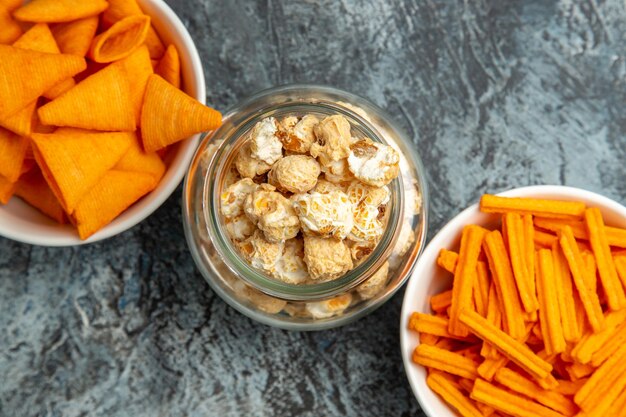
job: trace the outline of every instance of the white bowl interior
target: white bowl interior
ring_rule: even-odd
[[[441,248],[458,250],[460,235],[463,227],[468,224],[478,224],[492,229],[498,226],[500,220],[497,215],[481,213],[478,208],[478,204],[474,204],[449,221],[429,243],[422,254],[406,287],[401,314],[400,335],[402,356],[406,373],[413,392],[425,413],[431,417],[458,417],[426,384],[426,373],[424,368],[412,362],[412,352],[419,343],[418,334],[408,330],[408,322],[412,312],[431,313],[429,302],[430,296],[451,288],[452,276],[436,265],[436,259]],[[600,208],[606,223],[613,226],[626,228],[626,207],[612,200],[595,193],[575,188],[563,186],[531,186],[510,190],[499,195],[513,197],[534,197],[539,198],[584,201],[587,205]]]
[[[66,246],[79,245],[96,242],[113,236],[131,228],[153,213],[173,192],[183,179],[199,140],[200,135],[196,135],[179,143],[167,170],[158,187],[124,212],[112,222],[86,240],[80,240],[75,229],[69,225],[59,225],[17,197],[12,198],[8,205],[0,206],[0,235],[15,240],[36,245],[51,246]],[[202,65],[198,53],[191,37],[180,20],[164,1],[158,0],[138,0],[145,13],[151,16],[152,23],[166,46],[173,43],[180,54],[183,88],[185,92],[204,104],[206,91]]]

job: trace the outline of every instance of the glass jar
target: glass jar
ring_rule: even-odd
[[[414,145],[394,124],[391,118],[381,109],[363,98],[335,88],[312,85],[288,85],[267,90],[254,95],[226,113],[221,127],[203,138],[187,173],[183,193],[183,217],[186,239],[194,260],[203,276],[217,294],[238,311],[257,321],[281,328],[299,330],[319,330],[343,325],[368,314],[388,300],[407,280],[422,249],[427,231],[428,198],[422,165]],[[337,114],[342,115],[350,122],[352,131],[362,136],[394,147],[400,155],[400,175],[388,185],[391,190],[387,226],[379,243],[365,260],[343,276],[331,281],[304,285],[290,284],[276,280],[249,265],[228,237],[224,220],[219,212],[221,192],[225,182],[230,182],[231,168],[238,151],[246,139],[246,135],[257,122],[269,116],[279,117],[294,115],[314,114],[321,118]],[[380,270],[389,267],[387,280],[375,294],[363,290],[369,279]],[[319,307],[328,305],[328,300],[349,304],[347,308],[333,313],[313,314]]]

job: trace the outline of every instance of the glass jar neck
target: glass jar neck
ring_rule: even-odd
[[[345,293],[371,277],[389,258],[398,238],[403,214],[405,196],[401,176],[389,184],[391,195],[388,223],[382,238],[373,251],[361,264],[338,279],[321,283],[300,285],[284,283],[268,276],[251,266],[241,256],[229,238],[227,230],[219,212],[220,196],[226,175],[239,149],[245,141],[247,132],[259,121],[270,116],[278,118],[288,115],[299,114],[313,114],[323,117],[336,114],[340,114],[347,118],[354,132],[360,136],[369,138],[376,142],[388,144],[383,135],[368,121],[352,110],[340,105],[335,101],[316,100],[315,102],[291,101],[285,96],[283,102],[275,98],[265,106],[247,111],[239,109],[226,115],[222,127],[212,135],[212,141],[219,143],[207,164],[204,180],[203,201],[203,213],[208,230],[208,235],[212,237],[216,250],[232,274],[243,280],[249,285],[270,296],[290,301],[312,301],[330,298]],[[259,96],[250,99],[258,102]],[[245,108],[247,102],[241,106]]]

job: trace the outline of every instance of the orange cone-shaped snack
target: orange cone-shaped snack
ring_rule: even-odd
[[[0,204],[7,204],[13,195],[16,187],[16,183],[8,181],[7,179],[0,175]]]
[[[140,15],[144,13],[135,0],[109,0],[109,7],[102,15],[103,27],[110,27],[118,21],[126,17],[134,15]],[[146,47],[147,45],[151,59],[159,59],[164,55],[165,48],[154,28],[150,25],[145,41]]]
[[[144,43],[150,23],[150,17],[145,15],[137,15],[127,17],[117,22],[107,30],[94,38],[88,55],[96,62],[103,63],[107,63],[119,60],[128,56],[140,46]]]
[[[104,175],[100,182],[89,191],[77,206],[73,216],[81,239],[86,239],[114,219],[121,213],[143,196],[154,188],[153,177],[149,174],[111,170]]]
[[[93,16],[66,23],[58,24],[51,28],[54,37],[61,52],[67,54],[71,54],[85,57],[88,52],[98,27],[99,20],[97,16]]]
[[[158,75],[150,75],[144,98],[141,117],[142,137],[144,148],[147,152],[151,152],[200,132],[216,129],[221,123],[221,115],[218,111],[203,105],[166,81]]]
[[[16,47],[48,53],[61,53],[52,34],[47,24],[43,23],[37,23],[19,38],[13,45]],[[42,94],[47,98],[54,99],[75,86],[74,80],[70,77],[56,85],[52,88]]]
[[[180,88],[181,79],[180,72],[180,61],[178,51],[174,45],[169,45],[163,57],[159,62],[155,69],[155,73],[156,73],[169,82],[177,88]]]
[[[131,99],[130,84],[126,72],[119,66],[111,65],[84,80],[62,96],[38,109],[39,118],[43,124],[58,126],[67,126],[105,131],[134,131],[136,127],[133,104]]]
[[[6,118],[0,119],[0,126],[1,126],[21,136],[29,136],[32,132],[32,130],[37,101],[33,101],[32,103],[21,110]]]
[[[46,23],[67,22],[98,15],[108,7],[107,0],[33,0],[16,10],[13,14],[16,19],[28,22],[42,22]]]
[[[72,213],[76,205],[91,188],[104,176],[105,172],[112,168],[126,152],[134,139],[134,134],[121,132],[109,133],[92,132],[76,129],[60,129],[51,134],[33,134],[33,141],[35,158],[48,184],[67,213]]]
[[[0,44],[10,44],[14,42],[22,34],[22,30],[20,26],[12,17],[10,11],[4,8],[0,4]]]
[[[21,174],[26,152],[28,146],[29,140],[27,137],[21,137],[5,129],[0,128],[0,175],[4,177],[11,182],[16,182]]]
[[[87,66],[84,58],[71,55],[59,54],[51,54],[22,49],[11,46],[0,45],[0,89],[0,118],[8,117],[35,101],[42,94],[62,81],[84,70]]]
[[[147,47],[141,46],[128,57],[113,64],[123,67],[127,74],[129,80],[131,80],[130,89],[131,100],[133,104],[134,112],[137,125],[140,125],[141,111],[145,91],[149,76],[154,73],[151,64]]]
[[[65,212],[46,182],[41,172],[38,168],[34,168],[20,177],[15,189],[15,194],[33,206],[46,215],[59,223],[67,223],[67,218]]]
[[[114,168],[116,170],[128,172],[137,172],[146,173],[152,175],[155,188],[164,174],[166,169],[165,165],[156,152],[148,153],[144,152],[138,139],[136,137],[135,139],[126,153],[117,163]]]

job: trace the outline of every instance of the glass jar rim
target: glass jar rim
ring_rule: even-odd
[[[203,192],[203,212],[209,234],[213,239],[216,249],[231,272],[256,289],[270,296],[290,301],[314,301],[330,298],[349,291],[368,279],[383,265],[396,243],[399,233],[399,223],[403,216],[405,198],[401,175],[389,184],[392,189],[392,203],[386,229],[381,239],[367,259],[350,271],[336,279],[314,284],[289,284],[270,277],[252,266],[243,258],[228,237],[219,213],[221,179],[218,174],[224,175],[233,158],[233,152],[229,145],[241,144],[243,137],[256,122],[279,111],[286,113],[302,113],[304,109],[313,112],[344,115],[350,121],[353,128],[363,131],[364,135],[376,142],[388,144],[383,135],[368,121],[351,109],[331,101],[304,102],[278,103],[267,106],[251,115],[241,123],[226,137],[219,137],[219,128],[213,136],[224,141],[210,160],[204,177]],[[258,94],[245,101],[239,108],[275,92],[273,89]],[[240,113],[236,108],[224,115],[225,126],[232,115]]]

